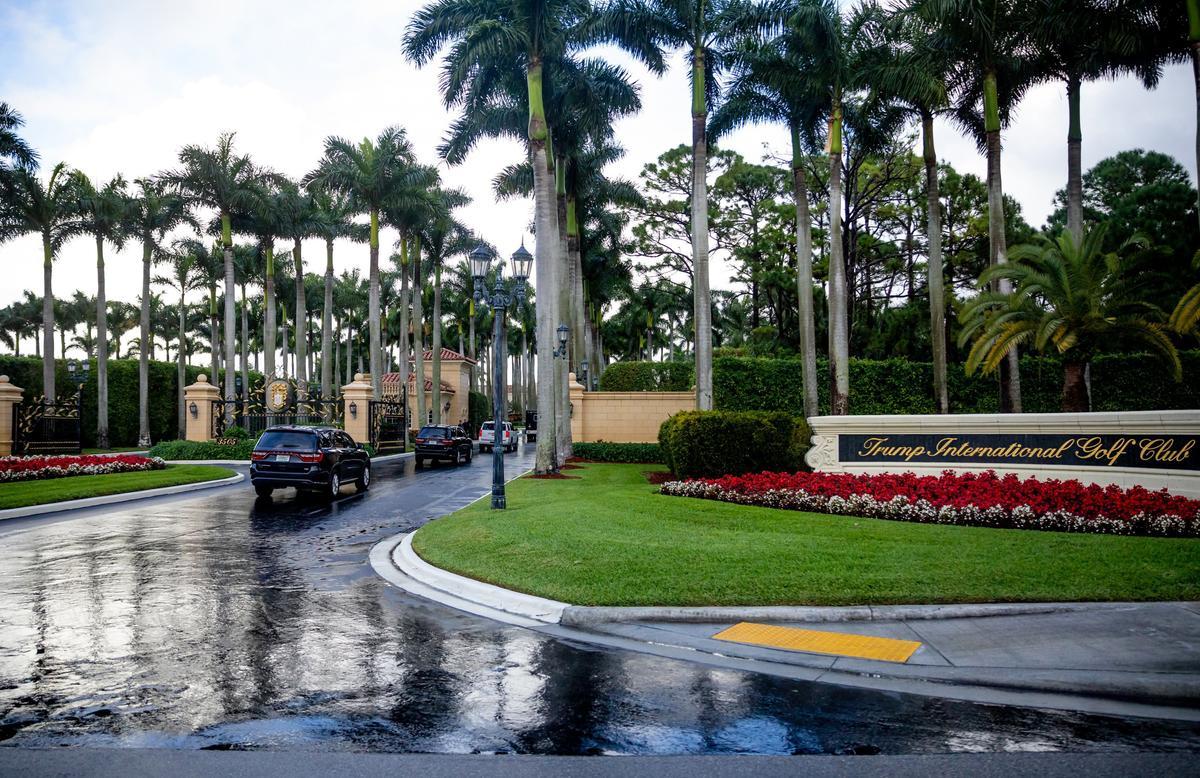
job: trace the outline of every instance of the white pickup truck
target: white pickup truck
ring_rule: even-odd
[[[495,444],[494,421],[487,421],[482,424],[479,435],[479,446],[481,452],[491,451]],[[503,421],[503,428],[501,440],[499,444],[505,451],[512,452],[517,451],[517,441],[516,434],[511,423]]]

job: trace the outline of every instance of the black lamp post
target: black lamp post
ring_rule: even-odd
[[[493,417],[494,425],[492,450],[493,456],[493,477],[491,507],[495,509],[505,509],[506,505],[503,453],[503,418],[505,385],[504,370],[505,310],[515,302],[521,305],[525,298],[525,287],[533,261],[533,257],[522,245],[511,257],[513,278],[516,282],[515,294],[510,294],[503,285],[502,266],[498,266],[493,291],[487,293],[485,279],[492,260],[492,251],[480,243],[470,254],[471,271],[474,278],[474,300],[493,308]]]
[[[77,394],[81,394],[83,385],[87,382],[89,375],[89,367],[86,361],[80,365],[76,360],[72,359],[67,361],[67,367],[69,379],[75,384]]]
[[[585,390],[590,390],[589,373],[589,365],[588,360],[581,360],[581,382]]]

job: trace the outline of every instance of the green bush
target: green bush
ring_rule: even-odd
[[[1093,407],[1096,412],[1200,408],[1200,351],[1183,352],[1184,381],[1174,382],[1157,359],[1146,354],[1098,356],[1092,366]],[[718,409],[736,411],[780,411],[803,414],[802,363],[799,359],[765,359],[727,356],[714,359],[714,403]],[[931,363],[903,361],[850,359],[850,410],[853,415],[935,413]],[[1024,412],[1056,412],[1061,410],[1062,367],[1056,358],[1026,356],[1021,359],[1022,404]],[[961,364],[948,366],[948,388],[952,413],[996,413],[999,409],[998,379],[994,376],[966,376]],[[828,362],[819,358],[817,381],[821,414],[829,411]]]
[[[615,363],[606,367],[600,376],[599,391],[620,392],[659,391],[687,391],[694,385],[694,366],[692,362],[677,361],[661,362],[632,361]]]
[[[714,477],[764,471],[780,471],[789,472],[804,468],[803,457],[810,445],[811,431],[804,419],[789,413],[771,412],[690,411],[674,415],[660,426],[659,443],[665,463],[677,477]]]
[[[662,463],[663,459],[659,444],[653,443],[618,443],[602,441],[595,442],[577,442],[573,444],[573,455],[578,458],[597,462],[622,463]]]
[[[136,445],[139,430],[138,395],[138,359],[112,359],[108,365],[109,391],[109,424],[110,446],[125,447]],[[175,363],[151,361],[149,365],[149,401],[151,438],[156,441],[172,439],[178,436],[177,419],[177,367]],[[24,389],[26,400],[42,394],[42,359],[34,357],[0,356],[0,374],[9,375],[11,383]],[[86,448],[95,447],[97,410],[96,381],[96,359],[89,360],[89,381],[83,385],[81,416],[82,445]],[[75,389],[69,378],[65,360],[57,360],[56,375],[56,388],[60,398],[71,396]],[[189,366],[186,371],[187,383],[194,382],[199,374],[211,373],[207,367]],[[262,378],[259,374],[251,372],[251,384]]]
[[[493,418],[491,399],[481,392],[470,392],[468,400],[468,435],[473,438],[477,436],[483,422]]]
[[[171,440],[158,443],[150,449],[150,455],[170,461],[179,460],[249,460],[255,444],[254,439],[244,439],[234,445],[224,445],[213,442],[198,442],[182,440]]]

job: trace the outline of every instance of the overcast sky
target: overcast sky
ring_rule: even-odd
[[[222,130],[237,131],[237,147],[260,163],[297,178],[311,169],[321,154],[323,138],[332,134],[358,140],[394,123],[406,128],[424,162],[436,162],[435,149],[451,117],[440,102],[436,67],[417,68],[405,61],[400,51],[404,28],[420,0],[303,0],[238,2],[230,0],[56,0],[44,2],[0,1],[0,97],[25,115],[24,137],[40,151],[44,169],[64,160],[100,183],[119,172],[130,180],[175,166],[182,144],[212,144]],[[1156,92],[1147,92],[1130,79],[1083,86],[1084,169],[1120,150],[1139,147],[1165,152],[1193,168],[1195,113],[1191,73],[1183,65],[1170,70]],[[1067,114],[1063,87],[1049,84],[1031,92],[1005,137],[1004,188],[1021,203],[1027,220],[1039,227],[1051,209],[1053,194],[1065,182]],[[657,79],[620,54],[605,52],[629,68],[641,88],[644,111],[618,125],[617,136],[629,154],[612,172],[631,177],[667,148],[690,140],[689,91],[679,57],[667,75]],[[441,166],[446,183],[466,189],[475,200],[460,215],[505,253],[517,247],[533,216],[531,201],[494,202],[490,188],[492,176],[523,153],[515,141],[480,144],[464,166]],[[0,306],[27,290],[42,291],[40,239],[31,236],[0,245]],[[94,242],[80,238],[63,249],[55,267],[55,292],[62,298],[78,288],[92,295],[96,289]],[[108,298],[134,302],[139,290],[141,248],[131,246],[107,256]],[[960,170],[984,175],[986,164],[970,142],[945,125],[938,127],[938,154]],[[786,136],[778,128],[744,129],[723,144],[758,162],[767,148],[786,153]],[[347,244],[336,249],[338,269],[367,265],[367,246]],[[320,272],[325,252],[318,241],[304,247],[309,271]],[[714,287],[728,285],[728,272],[719,262],[714,269]],[[385,254],[397,236],[386,230],[382,240]]]

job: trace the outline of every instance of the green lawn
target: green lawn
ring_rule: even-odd
[[[490,511],[487,499],[423,527],[413,539],[418,555],[437,566],[506,587],[580,605],[831,605],[895,603],[1200,599],[1200,540],[1124,537],[929,525],[785,511],[658,495],[640,473],[657,466],[592,464],[569,472],[579,480],[517,480],[508,485],[508,511]]]
[[[73,476],[54,479],[0,484],[0,509],[6,509],[171,486],[209,481],[232,476],[234,471],[222,467],[199,465],[169,465],[164,470],[118,473],[102,475]]]

